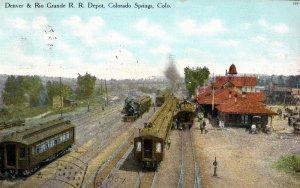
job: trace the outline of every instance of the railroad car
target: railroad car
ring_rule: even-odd
[[[181,129],[181,130],[186,128],[188,126],[190,129],[192,126],[194,121],[195,115],[195,106],[193,103],[186,100],[182,101],[184,102],[179,103],[177,111],[175,116],[174,118],[175,122],[173,125],[176,127],[172,127],[176,129],[176,128]]]
[[[50,161],[54,159],[66,151],[71,147],[74,142],[75,134],[75,127],[69,120],[57,119],[32,127],[32,128],[13,133],[13,134],[4,136],[1,140],[0,145],[0,155],[1,175],[4,176],[10,175],[11,177],[15,177],[16,175],[21,174],[27,176],[33,173],[39,169],[40,165],[44,162]]]
[[[166,101],[150,120],[140,132],[138,137],[134,138],[134,157],[136,161],[142,163],[143,167],[150,167],[156,169],[158,164],[164,159],[165,145],[169,144],[168,139],[169,133],[173,119],[174,113],[176,109],[177,101],[176,97],[169,97]]]
[[[149,111],[151,104],[151,98],[148,96],[140,96],[140,97],[133,98],[135,97],[127,97],[125,100],[124,109],[123,107],[122,113],[124,113],[123,121],[128,122],[134,121],[144,113],[147,111]]]
[[[155,98],[155,103],[157,107],[158,107],[162,106],[166,99],[167,98],[171,96],[171,93],[170,93],[166,91],[164,92],[163,92],[158,96]]]

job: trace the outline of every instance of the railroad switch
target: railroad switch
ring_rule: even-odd
[[[215,156],[215,161],[213,162],[214,168],[214,172],[213,176],[217,176],[217,169],[218,161],[217,163],[216,158]]]

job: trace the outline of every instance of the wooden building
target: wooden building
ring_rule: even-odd
[[[205,117],[209,116],[218,120],[224,121],[225,126],[235,126],[248,127],[252,125],[253,123],[258,125],[265,126],[269,122],[271,123],[273,115],[277,115],[276,113],[266,108],[264,104],[265,98],[266,100],[264,93],[260,92],[254,92],[257,81],[256,82],[256,77],[250,76],[237,76],[236,77],[237,73],[235,65],[231,65],[228,73],[224,76],[216,77],[216,80],[208,87],[199,89],[197,94],[196,99],[198,105],[204,112]]]

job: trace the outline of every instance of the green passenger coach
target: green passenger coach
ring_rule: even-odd
[[[0,145],[0,165],[2,174],[9,174],[13,177],[18,174],[29,175],[36,171],[40,167],[41,163],[53,160],[54,159],[65,152],[71,147],[74,142],[75,134],[75,127],[69,120],[57,119],[56,120],[50,121],[31,128],[8,135],[2,138]]]

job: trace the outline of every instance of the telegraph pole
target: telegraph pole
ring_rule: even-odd
[[[106,99],[106,106],[108,106],[108,96],[107,87],[106,78],[105,80],[105,85]]]
[[[62,117],[62,107],[63,103],[62,98],[62,87],[61,76],[60,79],[60,109],[61,119]]]

